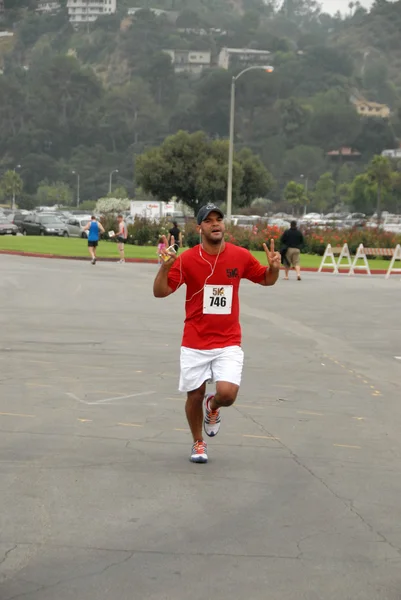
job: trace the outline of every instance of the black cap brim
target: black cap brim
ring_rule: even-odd
[[[223,219],[224,217],[224,213],[217,207],[214,206],[209,209],[204,210],[200,209],[197,216],[197,224],[199,225],[213,212],[217,212]]]

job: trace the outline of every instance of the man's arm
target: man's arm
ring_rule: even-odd
[[[266,244],[262,244],[264,249],[267,257],[268,265],[269,265],[265,273],[265,278],[260,283],[260,285],[265,286],[271,286],[275,284],[277,280],[278,280],[281,262],[281,254],[275,250],[274,245],[274,241],[272,238],[269,249]]]
[[[160,253],[161,257],[163,261],[154,281],[153,290],[154,296],[157,298],[163,298],[168,296],[173,293],[174,290],[169,286],[168,282],[169,274],[170,270],[174,263],[177,258],[176,252],[168,251],[167,249],[163,249]],[[162,237],[166,246],[167,244],[167,240],[165,236]],[[172,244],[174,244],[174,239],[172,235]]]
[[[101,233],[105,233],[105,230],[103,226],[99,221],[98,224],[98,225],[100,229]]]
[[[265,286],[270,286],[274,285],[279,277],[279,268],[274,268],[268,267],[266,270],[265,274],[265,278],[260,283],[260,285]]]
[[[154,296],[157,298],[163,298],[168,296],[173,293],[172,289],[168,284],[168,277],[170,269],[172,265],[168,265],[165,263],[161,265],[161,266],[158,272],[154,281],[153,290]]]

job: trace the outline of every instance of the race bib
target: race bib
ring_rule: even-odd
[[[203,314],[231,314],[233,294],[233,285],[227,285],[221,286],[217,285],[205,285],[203,297]]]

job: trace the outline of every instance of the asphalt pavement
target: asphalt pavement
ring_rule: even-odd
[[[183,318],[183,290],[163,301],[152,297],[152,283],[157,265],[76,262],[1,255],[0,260],[0,596],[1,600],[205,600],[399,600],[401,596],[401,357],[401,277],[365,276],[353,277],[306,273],[301,282],[281,280],[273,289],[242,282],[241,305],[245,358],[243,384],[236,406],[224,411],[220,435],[209,443],[209,464],[199,465],[189,463],[191,441],[184,414],[184,397],[177,392],[179,350]]]

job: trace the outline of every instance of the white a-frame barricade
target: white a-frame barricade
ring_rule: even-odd
[[[401,246],[399,243],[395,248],[392,259],[390,263],[389,268],[386,274],[385,278],[388,279],[392,273],[401,273],[401,268],[394,268],[395,261],[399,260],[400,262],[401,260]]]
[[[331,247],[331,244],[328,244],[325,250],[320,266],[318,270],[319,274],[321,272],[323,267],[328,267],[333,268],[333,273],[338,274],[338,270],[334,254],[334,251],[337,249]],[[328,260],[330,262],[325,262]]]
[[[329,243],[327,246],[324,253],[318,272],[321,272],[323,268],[333,268],[333,274],[339,274],[339,269],[342,268],[350,269],[352,264],[351,257],[347,243],[345,243],[342,248],[340,247],[332,247]],[[344,259],[348,260],[346,264],[340,264]],[[335,255],[339,253],[339,257],[336,263]]]
[[[344,245],[341,251],[340,255],[338,259],[337,264],[338,269],[351,269],[352,263],[350,252],[347,243],[344,243]],[[347,262],[345,264],[341,264],[345,258]]]
[[[363,244],[360,244],[358,248],[354,259],[349,271],[348,275],[355,275],[355,271],[366,271],[366,274],[371,275],[371,273]],[[363,265],[358,265],[358,260],[362,259],[364,263]]]

